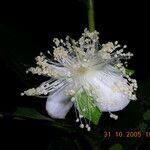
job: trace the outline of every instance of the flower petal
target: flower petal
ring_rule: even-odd
[[[57,91],[53,94],[48,96],[46,104],[46,109],[48,113],[51,117],[60,119],[64,119],[66,115],[72,106],[73,104],[70,100],[71,97],[66,95],[65,91],[63,90],[65,89],[62,89]]]
[[[113,112],[121,110],[127,106],[129,102],[128,98],[124,95],[121,93],[114,93],[111,98],[110,100],[98,101],[95,102],[96,106],[103,112]]]
[[[88,81],[90,84],[93,90],[93,95],[95,95],[95,103],[100,110],[100,111],[105,112],[112,112],[121,110],[127,106],[130,100],[129,101],[127,94],[126,96],[122,90],[122,88],[128,88],[128,86],[129,85],[125,84],[125,79],[118,74],[113,72],[110,72],[110,70],[102,70],[94,74],[92,74],[89,78],[88,76]]]

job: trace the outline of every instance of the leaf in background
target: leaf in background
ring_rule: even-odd
[[[84,91],[79,91],[75,96],[75,103],[77,108],[79,112],[79,113],[92,122],[96,125],[97,125],[101,116],[101,112],[99,110],[95,105],[93,102],[93,100],[91,96],[87,95],[88,94]]]
[[[150,110],[147,110],[143,115],[144,120],[150,120]]]
[[[36,109],[31,108],[17,107],[16,113],[15,111],[13,114],[14,116],[26,118],[35,119],[39,120],[43,120],[54,121],[52,119],[45,116],[36,111]]]
[[[15,117],[12,118],[19,120],[27,119],[31,119],[45,121],[50,121],[52,126],[56,127],[63,130],[70,132],[74,132],[74,130],[70,124],[66,123],[61,121],[62,122],[56,121],[39,113],[36,109],[32,108],[18,107],[17,108],[16,112],[15,112],[11,115]]]
[[[145,129],[149,126],[145,123],[143,122],[139,124],[138,128],[139,130],[144,132],[145,131],[147,130]]]
[[[114,144],[111,148],[110,146],[109,150],[123,150],[123,148],[121,144],[119,143]]]
[[[126,73],[127,75],[131,75],[135,73],[135,71],[130,69],[126,69]]]

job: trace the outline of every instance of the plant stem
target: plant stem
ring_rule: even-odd
[[[88,17],[88,21],[89,31],[92,32],[95,30],[95,26],[94,13],[94,6],[93,1],[95,0],[86,0],[88,1],[87,4],[87,9]]]

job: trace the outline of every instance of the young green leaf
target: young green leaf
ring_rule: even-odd
[[[97,125],[101,116],[101,112],[100,111],[93,102],[93,98],[91,96],[87,95],[88,94],[84,91],[78,91],[76,95],[75,96],[75,103],[77,108],[79,112],[79,113],[92,122],[96,125]]]
[[[127,75],[131,75],[135,73],[135,71],[130,69],[126,69],[126,73]]]

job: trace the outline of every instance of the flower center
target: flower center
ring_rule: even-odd
[[[76,76],[81,76],[85,75],[88,71],[89,70],[85,67],[81,67],[83,66],[76,68],[75,67],[74,71],[73,71]]]

